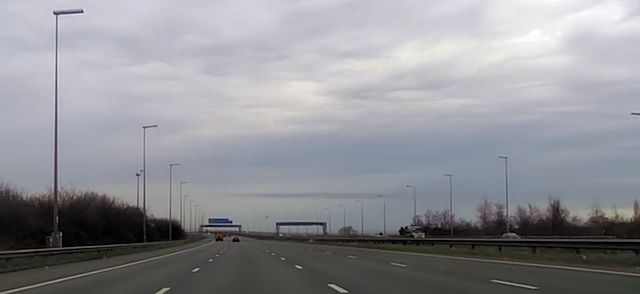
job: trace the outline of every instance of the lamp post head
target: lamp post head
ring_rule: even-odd
[[[169,166],[171,167],[180,166],[180,163],[170,163]]]
[[[144,129],[151,128],[156,128],[159,126],[157,125],[146,125],[141,127]]]
[[[450,173],[445,173],[444,176],[448,177],[452,177],[452,174]]]
[[[60,15],[80,14],[82,14],[84,13],[83,9],[64,9],[60,10],[55,10],[54,9],[53,14],[57,16]]]
[[[407,188],[412,187],[413,187],[415,186],[411,184],[407,184],[406,186]]]
[[[508,156],[498,156],[498,158],[506,160],[508,159]]]

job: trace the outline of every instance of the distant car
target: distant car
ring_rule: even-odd
[[[234,236],[232,240],[232,242],[240,242],[239,237],[235,236]]]
[[[221,232],[217,232],[213,235],[215,236],[215,241],[223,241],[224,239],[224,234],[220,233]]]
[[[412,232],[410,235],[411,238],[422,239],[426,238],[426,234],[423,232]]]
[[[513,233],[509,232],[511,233],[506,233],[501,236],[502,239],[521,239],[521,237],[515,233]]]

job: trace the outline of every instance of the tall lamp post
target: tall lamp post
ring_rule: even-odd
[[[183,229],[187,232],[189,231],[189,227],[187,225],[186,210],[186,206],[187,198],[191,197],[188,195],[184,195],[183,200],[185,208],[184,221]]]
[[[344,205],[340,204],[339,206],[343,208],[343,235],[346,231],[346,207]]]
[[[416,198],[416,189],[415,185],[411,184],[407,184],[406,187],[408,188],[412,188],[413,192],[413,210],[412,223],[417,215],[417,211],[416,204],[417,203]]]
[[[194,211],[195,209],[194,223],[194,225],[192,229],[195,233],[197,231],[198,223],[197,225],[198,219],[198,210],[199,204],[196,203],[195,206]]]
[[[361,207],[361,230],[360,234],[363,235],[364,235],[364,208],[363,201],[359,199],[357,199],[356,202],[359,202]]]
[[[332,225],[331,216],[331,210],[328,208],[323,208],[323,209],[328,211],[328,214],[329,218],[328,216],[329,227],[328,232],[330,236],[331,234],[331,229]]]
[[[449,218],[450,236],[454,237],[453,236],[454,234],[453,219],[454,219],[453,214],[453,194],[452,177],[453,175],[449,173],[445,174],[444,175],[444,176],[449,178]]]
[[[139,208],[140,196],[139,198],[140,186],[140,176],[141,176],[143,171],[141,170],[135,174],[137,179],[136,199],[136,208]]]
[[[146,198],[146,176],[148,173],[146,167],[146,130],[150,128],[157,128],[159,125],[147,125],[143,126],[142,125],[143,133],[143,169],[142,167],[143,172],[142,177],[143,175],[143,242],[147,242],[147,231],[146,226],[147,221]]]
[[[184,211],[183,204],[184,200],[183,197],[183,185],[188,183],[188,181],[181,181],[179,182],[180,192],[180,223],[184,230],[185,224]]]
[[[386,235],[386,198],[382,195],[378,195],[376,196],[382,199],[383,207],[383,235]]]
[[[189,201],[190,205],[189,206],[189,231],[192,232],[193,209],[194,202],[191,198]]]
[[[505,198],[506,218],[506,233],[510,233],[510,227],[509,206],[509,195],[508,174],[508,156],[498,156],[499,159],[503,159],[504,160],[505,174]]]
[[[54,137],[53,180],[53,225],[51,239],[51,247],[62,247],[62,234],[59,230],[59,223],[58,182],[58,22],[59,16],[64,15],[80,14],[84,13],[83,9],[67,9],[63,10],[54,10],[53,13],[55,16],[55,59],[54,88]]]
[[[172,171],[173,167],[180,166],[180,164],[178,163],[173,163],[169,164],[169,176],[170,174],[169,181],[169,228],[168,232],[169,236],[168,240],[171,241],[172,239]]]

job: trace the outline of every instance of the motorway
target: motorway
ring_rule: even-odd
[[[205,242],[180,251],[120,264],[111,264],[102,268],[95,268],[96,261],[62,265],[45,270],[31,270],[0,275],[0,294],[19,293],[156,293],[378,293],[628,293],[640,293],[640,277],[494,263],[389,252],[325,245],[269,241],[242,238],[240,243],[231,243],[229,237],[223,242]],[[15,277],[24,277],[17,285]],[[57,272],[58,276],[52,276],[50,272]]]

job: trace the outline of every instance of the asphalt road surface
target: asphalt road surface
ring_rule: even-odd
[[[27,271],[0,275],[0,294],[17,293],[59,293],[63,294],[80,293],[299,293],[549,293],[635,293],[640,293],[640,277],[505,264],[415,255],[322,245],[257,240],[244,238],[238,243],[231,243],[229,237],[223,242],[206,242],[180,251],[139,260],[96,268],[96,261],[57,266],[49,270],[59,274],[48,279],[42,276],[44,271]],[[8,280],[23,275],[20,286]]]

